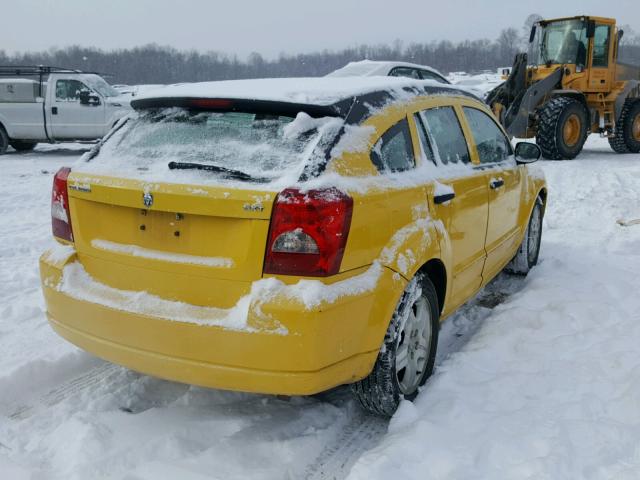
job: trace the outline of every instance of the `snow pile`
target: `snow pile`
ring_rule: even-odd
[[[344,125],[344,133],[331,151],[331,156],[336,159],[346,153],[351,153],[368,150],[371,144],[371,140],[376,131],[374,127],[369,125]]]
[[[261,298],[261,285],[255,286],[251,293],[240,298],[236,305],[229,309],[199,306],[165,299],[143,291],[130,291],[117,289],[98,282],[88,274],[80,263],[74,262],[64,266],[60,283],[56,286],[57,290],[75,299],[90,302],[124,312],[167,320],[206,326],[215,326],[231,330],[253,332],[258,331],[256,327],[248,324],[248,314],[252,298]],[[287,335],[287,329],[274,320],[275,325],[264,326],[259,330],[263,332]]]
[[[275,119],[255,120],[251,114],[203,112],[193,116],[182,109],[172,108],[162,110],[162,116],[152,117],[133,113],[128,123],[108,137],[90,153],[74,163],[73,171],[85,174],[110,176],[141,180],[148,183],[169,183],[224,186],[245,189],[252,183],[267,191],[277,191],[297,183],[306,165],[318,164],[324,160],[326,150],[343,126],[343,120],[336,117],[313,118],[301,111],[294,119],[283,117]],[[221,171],[207,171],[196,169],[169,169],[169,162],[191,162],[210,166]],[[350,129],[343,137],[346,143],[350,141]],[[201,194],[202,190],[194,189],[194,194]],[[247,177],[238,179],[237,172]],[[103,181],[97,176],[96,182]]]
[[[90,242],[93,248],[110,252],[166,262],[188,264],[205,266],[215,268],[232,268],[234,264],[233,260],[229,258],[219,257],[206,257],[174,253],[143,248],[136,245],[132,245],[122,244],[101,239],[95,239]]]
[[[353,297],[357,297],[374,290],[381,275],[384,267],[376,261],[362,273],[346,279],[330,284],[326,284],[318,280],[300,280],[294,284],[288,285],[275,278],[262,279],[253,283],[252,292],[256,292],[255,301],[259,304],[278,299],[287,300],[300,303],[307,311],[325,304],[330,304],[342,299]]]
[[[484,73],[473,75],[463,74],[460,72],[453,72],[446,78],[454,84],[477,95],[480,98],[486,98],[487,94],[494,88],[504,82],[501,74],[493,73]]]
[[[442,77],[445,77],[438,71],[431,67],[407,62],[385,61],[374,61],[366,59],[365,60],[349,62],[347,65],[326,75],[326,77],[340,77],[367,76],[388,76],[391,70],[396,67],[406,67],[430,71],[435,73]]]

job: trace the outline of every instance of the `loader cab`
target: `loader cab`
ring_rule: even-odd
[[[532,81],[545,77],[560,66],[565,66],[562,88],[598,93],[610,91],[615,75],[615,62],[614,57],[616,32],[614,19],[595,17],[572,17],[538,22],[531,29],[529,63]]]

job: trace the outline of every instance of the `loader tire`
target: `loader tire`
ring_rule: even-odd
[[[9,143],[9,139],[7,134],[3,127],[0,124],[0,155],[4,154],[6,151],[8,147]]]
[[[609,137],[609,143],[612,149],[617,153],[640,153],[640,99],[634,98],[625,100],[623,108],[617,123],[614,136]]]
[[[577,100],[566,97],[558,97],[551,100],[540,109],[536,135],[536,143],[541,147],[543,158],[555,160],[573,159],[580,153],[585,143],[588,132],[588,114],[583,105]]]

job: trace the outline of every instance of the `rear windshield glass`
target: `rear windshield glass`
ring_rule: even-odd
[[[279,178],[286,174],[300,174],[305,161],[318,145],[323,132],[327,137],[326,126],[333,118],[314,119],[303,113],[294,118],[286,116],[247,113],[195,111],[179,108],[138,113],[102,145],[96,157],[82,167],[82,171],[139,177],[163,181],[181,181],[181,177],[198,177],[202,180],[229,179],[234,180],[268,182]],[[195,164],[188,168],[168,168],[171,161],[180,164]],[[194,167],[214,167],[208,170],[199,169]]]

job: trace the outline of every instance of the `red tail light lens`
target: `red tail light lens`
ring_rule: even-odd
[[[55,174],[53,182],[51,206],[52,230],[54,236],[73,243],[73,236],[71,222],[67,184],[67,180],[71,169],[67,167],[63,167]]]
[[[346,244],[351,221],[353,206],[353,199],[339,190],[334,188],[302,192],[296,189],[286,189],[278,195],[273,209],[265,259],[264,273],[290,275],[313,276],[329,276],[338,273]]]

